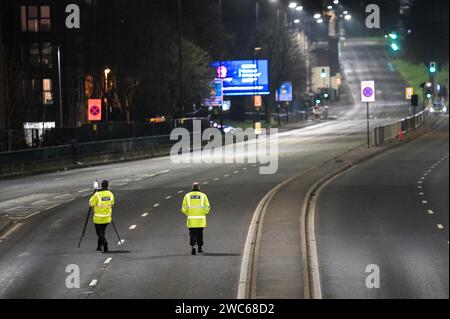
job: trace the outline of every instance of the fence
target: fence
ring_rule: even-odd
[[[375,127],[374,130],[373,143],[375,146],[384,144],[386,142],[398,138],[402,134],[407,134],[407,132],[415,130],[423,125],[428,115],[428,111],[423,111],[413,116],[409,117],[398,122],[393,123],[388,125]]]

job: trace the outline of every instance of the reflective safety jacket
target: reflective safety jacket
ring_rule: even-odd
[[[182,213],[187,216],[187,228],[206,228],[207,224],[206,215],[208,215],[210,211],[210,204],[208,198],[205,193],[197,192],[192,192],[185,195],[182,206]]]
[[[94,194],[90,199],[89,204],[93,209],[94,215],[93,219],[95,224],[107,224],[112,222],[112,206],[114,206],[114,196],[111,192],[107,190],[102,190],[104,191],[99,191]]]

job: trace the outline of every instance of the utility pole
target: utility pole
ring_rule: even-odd
[[[183,69],[183,63],[182,58],[183,60],[182,39],[182,0],[178,0],[178,43],[179,49],[178,47],[179,69],[179,84],[180,88],[179,95],[179,106],[182,113],[184,113],[183,94],[183,72],[182,67]]]
[[[59,102],[60,128],[62,128],[64,127],[63,123],[63,119],[62,94],[62,89],[61,70],[61,52],[59,44],[57,49],[58,65],[58,71],[59,91]]]

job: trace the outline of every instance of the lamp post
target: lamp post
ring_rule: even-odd
[[[58,83],[59,89],[59,103],[60,127],[63,128],[63,116],[62,97],[62,89],[61,70],[61,53],[60,46],[57,47],[58,68],[58,79],[59,85]]]
[[[106,106],[106,110],[105,117],[107,123],[109,119],[109,109],[107,93],[108,93],[108,76],[111,71],[109,68],[107,68],[104,70],[105,80],[105,98],[104,98]]]

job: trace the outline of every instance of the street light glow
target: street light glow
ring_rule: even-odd
[[[294,9],[296,8],[298,4],[296,3],[298,2],[292,2],[289,4],[289,8]]]
[[[344,18],[346,19],[344,20],[351,20],[352,16],[348,14],[347,15],[346,14]]]
[[[342,14],[347,15],[348,13],[348,11],[346,10],[342,12],[344,13]]]
[[[314,19],[320,19],[321,18],[321,14],[319,13],[315,13],[317,14],[314,14],[313,18],[314,16]]]
[[[317,20],[317,23],[320,23],[318,24],[323,23],[323,18],[322,20],[321,18]]]
[[[337,5],[338,3],[339,5],[339,0],[334,0],[333,3]]]
[[[295,24],[299,24],[300,23],[300,19],[295,19],[294,22]]]
[[[328,7],[327,5],[327,9],[330,10],[333,8],[330,4]]]
[[[303,6],[299,5],[301,6],[297,6],[296,9],[298,11],[302,11],[303,10]]]

